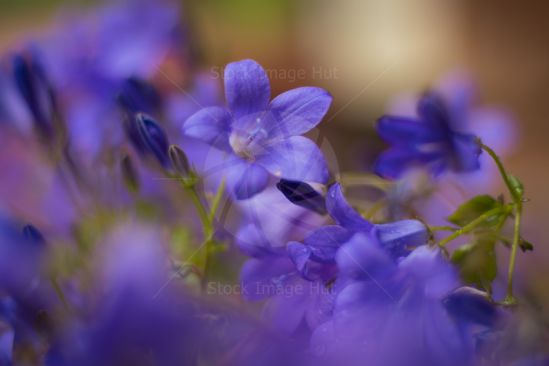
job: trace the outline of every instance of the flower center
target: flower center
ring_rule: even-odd
[[[256,155],[263,149],[261,145],[267,136],[266,132],[262,125],[262,121],[260,117],[254,119],[256,120],[248,121],[238,121],[235,125],[233,130],[229,137],[229,142],[234,152],[239,156],[247,160],[254,160]]]

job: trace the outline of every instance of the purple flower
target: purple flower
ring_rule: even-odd
[[[336,183],[330,188],[326,197],[326,208],[331,218],[335,221],[336,225],[323,227],[315,231],[307,238],[302,243],[311,250],[311,259],[319,261],[333,261],[337,250],[344,243],[353,235],[358,232],[372,233],[382,245],[395,259],[407,255],[413,248],[426,244],[428,237],[428,231],[424,224],[416,220],[403,220],[395,222],[382,224],[373,224],[364,218],[345,200],[340,183]]]
[[[391,145],[390,149],[386,151],[381,155],[376,163],[376,172],[383,177],[394,179],[399,177],[409,169],[418,166],[424,166],[436,176],[447,170],[462,172],[468,172],[476,170],[480,167],[479,160],[481,149],[475,135],[462,132],[465,126],[461,125],[460,114],[448,106],[439,94],[432,92],[428,92],[419,99],[417,106],[417,118],[402,117],[387,115],[380,118],[377,125],[377,130],[381,137]]]
[[[314,128],[321,120],[329,108],[332,98],[325,90],[314,87],[304,87],[293,89],[278,96],[271,101],[270,85],[266,72],[259,64],[250,59],[227,64],[224,76],[227,107],[206,107],[189,118],[182,127],[184,135],[199,139],[228,154],[228,159],[222,164],[227,170],[227,181],[237,199],[246,199],[262,191],[267,185],[270,175],[290,180],[324,183],[328,180],[328,169],[321,152],[312,141],[300,135]]]
[[[474,196],[487,193],[500,179],[498,170],[488,154],[479,155],[480,169],[469,172],[448,172],[432,182],[434,186],[429,184],[429,177],[420,169],[412,169],[403,175],[395,187],[399,190],[390,192],[391,215],[397,217],[407,213],[407,206],[411,206],[414,211],[418,212],[423,219],[433,225],[446,225],[445,217],[449,216],[457,206],[465,200]],[[460,131],[469,131],[480,137],[483,142],[495,150],[499,156],[503,157],[510,153],[517,138],[517,129],[512,115],[507,111],[499,106],[491,106],[477,105],[477,89],[470,76],[462,72],[453,72],[440,79],[435,85],[434,89],[444,100],[453,118],[453,126],[459,126]],[[405,93],[394,98],[388,109],[388,114],[403,116],[412,119],[417,119],[415,108],[418,102],[418,97],[411,93]],[[439,194],[427,196],[429,192],[434,190]]]
[[[145,360],[164,365],[179,364],[195,364],[198,347],[202,339],[198,317],[188,297],[177,289],[177,281],[168,271],[169,260],[161,245],[162,237],[158,231],[145,225],[131,224],[123,224],[109,234],[95,261],[95,283],[90,294],[85,295],[87,299],[77,313],[79,317],[72,320],[66,328],[58,334],[48,355],[46,364],[50,366],[67,365],[112,365],[129,364],[140,365],[145,364]]]
[[[71,145],[71,151],[78,154],[88,164],[98,157],[105,147],[121,144],[123,136],[116,100],[120,95],[127,107],[158,116],[154,109],[159,107],[158,96],[145,83],[151,81],[163,63],[180,53],[183,38],[179,26],[179,9],[172,1],[121,0],[112,2],[89,13],[72,12],[61,18],[61,24],[51,37],[44,39],[37,45],[44,60],[44,65],[59,96],[66,121]]]
[[[417,220],[405,220],[393,223],[375,225],[364,219],[344,199],[339,183],[330,188],[326,198],[326,209],[337,225],[323,226],[309,232],[301,242],[291,241],[284,247],[274,247],[262,239],[261,232],[257,227],[246,227],[238,242],[245,252],[255,257],[247,262],[241,272],[241,276],[245,297],[250,300],[257,300],[269,298],[265,310],[274,327],[291,333],[305,320],[309,328],[313,329],[321,323],[329,318],[332,308],[333,300],[343,283],[339,277],[339,268],[336,264],[336,255],[342,245],[346,243],[357,233],[368,233],[379,240],[387,254],[393,261],[408,254],[411,248],[423,245],[427,242],[428,235],[426,227]],[[287,316],[289,309],[293,309],[291,317]],[[245,232],[247,241],[242,241]]]
[[[375,238],[365,233],[358,233],[337,251],[336,260],[342,278],[347,285],[338,293],[335,301],[332,319],[316,329],[311,341],[312,350],[320,356],[337,355],[341,362],[351,365],[360,364],[365,358],[372,366],[415,365],[460,365],[469,364],[473,358],[473,336],[445,309],[444,298],[459,285],[456,272],[437,250],[422,246],[397,263]]]

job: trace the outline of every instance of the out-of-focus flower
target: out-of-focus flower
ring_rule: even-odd
[[[300,135],[314,128],[326,113],[331,103],[332,97],[323,89],[312,87],[303,87],[288,91],[276,97],[270,102],[270,86],[266,72],[259,64],[252,60],[244,60],[226,65],[224,80],[227,107],[206,107],[189,118],[182,127],[184,135],[202,140],[229,154],[225,163],[228,184],[237,199],[246,199],[260,192],[266,187],[269,180],[269,174],[291,180],[325,183],[328,178],[328,170],[321,152],[312,141]]]
[[[386,178],[398,178],[409,169],[418,166],[424,166],[436,176],[447,170],[462,172],[474,171],[479,168],[479,157],[481,149],[476,136],[463,132],[464,126],[460,124],[459,116],[454,115],[440,95],[432,91],[422,96],[419,100],[417,106],[417,119],[411,119],[406,117],[384,116],[378,121],[377,128],[379,135],[390,144],[391,148],[382,154],[376,163],[376,172]]]
[[[15,222],[0,216],[0,340],[7,342],[4,346],[9,346],[6,353],[0,346],[0,360],[4,357],[10,360],[14,350],[26,350],[30,354],[38,352],[40,342],[43,334],[47,334],[50,328],[48,321],[54,309],[58,304],[45,269],[47,254],[45,241],[41,233],[31,225],[25,226],[21,232]],[[8,329],[4,335],[1,331],[2,324],[7,325]]]
[[[192,364],[196,361],[198,345],[201,339],[196,312],[191,302],[177,290],[176,283],[169,272],[169,261],[162,246],[162,237],[157,230],[136,224],[125,224],[118,228],[107,238],[97,259],[97,271],[98,279],[94,294],[85,304],[86,309],[81,309],[82,318],[71,323],[58,338],[48,357],[47,365],[118,365],[122,364],[143,365],[153,362],[164,365],[177,364]]]
[[[139,135],[140,142],[138,146],[142,146],[144,148],[144,152],[153,156],[163,167],[167,167],[170,162],[168,155],[169,144],[166,134],[156,121],[151,117],[142,113],[138,113],[134,118],[135,128]]]
[[[464,320],[455,318],[446,310],[443,299],[460,284],[451,265],[444,260],[438,251],[422,246],[396,264],[373,236],[359,232],[337,251],[336,259],[342,278],[347,278],[346,285],[338,294],[335,302],[333,318],[316,329],[311,342],[312,350],[320,356],[329,357],[336,355],[340,361],[350,365],[359,364],[366,358],[371,365],[423,365],[427,364],[448,365],[470,365],[474,358],[473,336],[462,325]]]
[[[461,202],[476,195],[487,194],[499,178],[499,171],[488,154],[481,154],[479,158],[480,168],[469,172],[459,171],[448,171],[429,184],[421,168],[408,170],[402,175],[400,180],[395,187],[400,192],[390,191],[391,215],[397,217],[405,213],[403,205],[409,205],[421,215],[424,220],[434,225],[445,225],[445,219]],[[517,136],[517,129],[512,116],[506,109],[498,106],[477,106],[477,91],[471,77],[463,72],[453,72],[444,76],[435,84],[434,89],[444,101],[453,119],[455,125],[459,126],[461,131],[469,131],[479,137],[483,143],[489,146],[497,152],[500,157],[508,155],[513,149]],[[403,116],[412,119],[418,118],[415,109],[419,98],[407,92],[394,98],[388,108],[388,114]],[[429,195],[429,191],[436,191],[436,195]]]
[[[61,26],[36,46],[43,58],[45,67],[57,91],[64,110],[72,148],[83,160],[92,161],[107,147],[121,143],[123,136],[116,100],[119,95],[129,96],[130,100],[123,100],[140,112],[153,113],[149,108],[158,107],[158,98],[155,91],[148,86],[164,62],[171,58],[180,60],[184,44],[179,21],[179,9],[171,1],[160,1],[140,0],[135,1],[121,0],[106,5],[84,16],[78,13],[61,18]],[[148,97],[147,103],[141,103],[144,99],[139,97],[136,105],[132,105],[135,88]]]

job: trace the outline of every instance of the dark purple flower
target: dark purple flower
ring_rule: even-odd
[[[269,81],[265,70],[252,59],[227,64],[224,78],[227,107],[206,107],[189,118],[182,127],[184,135],[199,139],[228,154],[228,158],[222,166],[227,169],[227,181],[237,199],[246,199],[262,191],[267,185],[270,175],[290,180],[324,183],[328,180],[328,170],[321,152],[312,141],[300,135],[314,128],[321,120],[329,108],[332,98],[325,90],[314,87],[304,87],[291,90],[280,95],[270,101],[271,95]]]
[[[409,169],[418,166],[423,166],[430,170],[436,176],[446,170],[461,172],[473,171],[479,168],[479,157],[481,150],[476,136],[463,132],[464,126],[459,125],[460,121],[456,112],[448,107],[440,95],[434,92],[428,92],[419,99],[417,106],[417,118],[402,117],[387,115],[380,118],[377,125],[378,134],[392,146],[381,155],[376,163],[376,172],[383,177],[394,179],[399,177]]]

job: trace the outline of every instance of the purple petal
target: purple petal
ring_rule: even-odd
[[[389,256],[372,237],[364,233],[359,233],[354,236],[345,244],[339,249],[336,255],[336,261],[342,275],[350,278],[354,278],[377,281],[395,268],[394,264]]]
[[[267,303],[263,310],[262,317],[278,331],[283,333],[290,334],[294,332],[304,320],[305,314],[310,305],[310,283],[298,277],[294,277],[292,281],[288,281],[285,285],[285,287],[280,289],[278,293]]]
[[[231,149],[228,138],[230,130],[231,116],[229,112],[225,109],[220,107],[208,107],[200,110],[187,119],[183,125],[182,130],[183,134],[186,136],[198,139],[224,151],[231,151]]]
[[[264,70],[257,62],[249,59],[231,63],[226,66],[224,75],[225,87],[225,93],[228,105],[235,118],[238,118],[255,112],[266,111],[270,98],[270,86],[268,77]]]
[[[270,109],[277,122],[276,126],[272,126],[269,135],[278,135],[287,136],[300,135],[307,132],[316,126],[320,122],[327,112],[332,101],[331,95],[323,89],[315,87],[301,87],[286,92],[274,98],[270,105]]]
[[[480,168],[479,157],[481,150],[477,140],[476,136],[469,134],[455,134],[453,141],[454,148],[456,156],[455,169],[459,172],[467,172],[476,170]]]
[[[272,143],[264,147],[264,151],[261,155],[257,157],[257,163],[261,165],[271,173],[277,177],[290,180],[323,183],[327,182],[329,174],[326,162],[322,153],[315,143],[307,138],[300,136],[293,136],[286,139]]]
[[[300,273],[306,274],[306,267],[311,255],[311,250],[309,247],[298,242],[290,242],[287,246],[287,251],[289,256],[294,264]]]
[[[273,257],[258,259],[251,259],[246,262],[243,267],[240,275],[243,295],[246,299],[251,301],[258,300],[273,296],[282,290],[287,282],[298,276],[292,275],[296,272],[294,263],[289,258],[273,256]]]
[[[236,243],[240,250],[252,257],[262,257],[273,254],[275,250],[271,245],[260,227],[254,224],[247,224],[239,229],[236,235]]]
[[[404,220],[396,222],[375,225],[374,234],[382,245],[382,247],[389,251],[395,258],[401,257],[407,255],[413,248],[426,244],[429,236],[426,226],[418,220]]]
[[[424,285],[425,291],[425,295],[429,296],[433,298],[441,299],[450,291],[456,288],[459,282],[457,274],[451,263],[445,260],[438,249],[433,249],[428,246],[421,246],[413,251],[410,255],[401,260],[398,264],[399,269],[405,271],[406,275]]]
[[[417,113],[420,118],[423,121],[433,129],[436,129],[442,131],[447,131],[450,127],[451,118],[447,107],[441,97],[441,96],[434,92],[428,92],[419,99],[417,107]]]
[[[257,164],[249,163],[243,160],[239,160],[228,168],[227,179],[227,183],[234,195],[236,199],[240,200],[243,199],[247,199],[264,190],[267,185],[269,178],[269,174],[264,168]]]
[[[422,153],[414,149],[408,148],[391,148],[382,153],[376,161],[374,171],[379,175],[387,179],[397,179],[412,168],[418,166],[422,165],[422,163],[427,164],[445,157],[444,152],[438,151],[434,151],[430,153]]]
[[[366,220],[354,209],[353,209],[345,199],[340,184],[336,183],[330,187],[326,199],[326,207],[331,217],[340,225],[351,230],[368,231],[373,227],[371,223]]]
[[[314,259],[322,262],[330,262],[334,261],[336,253],[340,246],[349,240],[353,233],[339,226],[325,226],[316,230],[303,240],[304,243],[309,249]]]
[[[378,120],[376,128],[382,139],[389,143],[402,146],[413,146],[424,143],[437,141],[441,139],[440,133],[430,125],[411,118],[390,116],[384,116]]]
[[[481,291],[471,287],[462,287],[457,289],[447,296],[445,298],[443,302],[446,309],[452,316],[461,321],[469,323],[475,323],[491,327],[494,326],[498,319],[498,310],[495,303],[491,302],[487,294]]]

